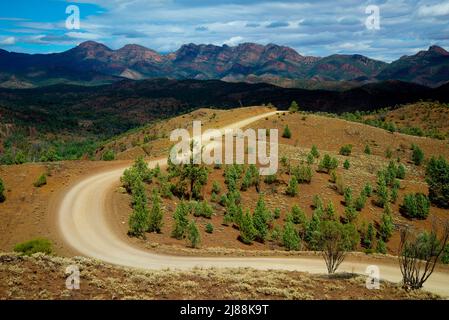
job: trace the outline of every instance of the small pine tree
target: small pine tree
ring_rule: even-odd
[[[354,204],[357,211],[361,211],[365,207],[367,199],[367,197],[364,190],[362,190],[362,191],[355,201],[355,204]]]
[[[210,223],[208,223],[205,228],[205,231],[210,234],[212,234],[214,230],[214,228],[212,224]]]
[[[344,169],[349,170],[351,165],[350,164],[349,160],[345,160],[345,161],[343,165]]]
[[[250,214],[249,210],[247,210],[244,215],[243,215],[239,226],[240,232],[240,239],[243,243],[247,244],[251,244],[254,240],[256,236],[257,232],[254,227],[253,220]]]
[[[292,101],[291,106],[290,104],[289,112],[294,113],[298,112],[299,111],[299,107],[296,101]]]
[[[189,224],[187,228],[187,236],[189,243],[192,248],[197,248],[199,245],[201,241],[200,233],[196,224],[195,221],[192,220]]]
[[[365,184],[365,185],[363,189],[363,191],[366,197],[371,197],[373,192],[373,189],[370,183],[369,183]]]
[[[357,217],[357,210],[351,205],[352,206],[347,206],[345,209],[345,218],[346,222],[351,223],[355,221]]]
[[[332,201],[330,201],[327,206],[325,211],[324,220],[335,220],[336,216],[336,211],[334,205]]]
[[[345,145],[341,147],[340,151],[340,155],[347,156],[351,155],[353,146],[350,144],[346,145]]]
[[[5,186],[3,181],[0,177],[0,203],[4,202],[6,199],[6,197],[4,193],[5,191]]]
[[[393,234],[394,226],[391,214],[391,209],[389,205],[390,204],[386,204],[384,212],[381,218],[380,226],[379,227],[379,233],[380,237],[384,242],[388,242],[392,235]]]
[[[424,159],[424,153],[420,147],[416,145],[412,145],[412,159],[413,163],[417,166],[419,166],[423,163]]]
[[[287,251],[298,250],[299,248],[300,242],[300,238],[298,233],[294,226],[294,224],[290,222],[288,222],[284,225],[284,229],[282,235],[282,242]]]
[[[294,197],[298,195],[298,182],[295,176],[291,177],[289,184],[286,190],[286,194],[292,197]]]
[[[311,149],[311,154],[312,154],[314,158],[319,158],[320,156],[320,154],[316,145],[313,145]]]
[[[256,231],[256,239],[261,242],[263,243],[265,240],[268,233],[268,225],[267,225],[269,217],[269,213],[265,206],[265,203],[263,197],[260,197],[256,206],[253,217],[253,224]]]
[[[212,191],[213,193],[217,194],[217,195],[221,193],[221,189],[220,184],[216,181],[213,182]]]
[[[294,205],[291,210],[291,222],[295,224],[305,224],[307,220],[305,214],[303,210],[296,205]]]
[[[387,148],[386,152],[385,153],[386,158],[391,159],[393,155],[393,153],[391,149],[392,148]]]
[[[387,250],[385,242],[381,239],[380,239],[377,241],[376,252],[382,254],[386,254],[387,252]]]
[[[149,221],[148,232],[153,232],[160,233],[163,225],[163,212],[161,208],[161,199],[159,193],[155,190],[154,189],[152,200],[152,207],[149,216]]]
[[[401,180],[405,179],[406,173],[406,169],[404,165],[402,164],[400,164],[397,169],[397,173],[396,178],[401,179]]]
[[[369,145],[366,145],[364,151],[365,154],[370,155],[371,155],[372,151],[371,153],[371,149]]]
[[[290,139],[292,136],[291,130],[289,128],[287,124],[284,128],[284,129],[282,137],[288,139]]]
[[[353,205],[353,203],[352,188],[348,187],[347,187],[344,192],[344,198],[345,206],[348,207]]]
[[[173,215],[173,218],[175,222],[172,232],[172,237],[177,239],[179,240],[184,238],[186,230],[187,227],[189,222],[187,216],[188,218],[189,209],[188,205],[183,201],[177,206]]]
[[[35,187],[39,188],[47,184],[47,177],[45,173],[41,175],[34,184]]]
[[[139,180],[134,183],[132,193],[132,199],[133,211],[129,219],[129,235],[137,237],[142,237],[145,235],[145,231],[148,229],[149,213],[147,203],[147,198],[144,186],[141,180]]]
[[[372,249],[375,236],[375,231],[374,227],[372,223],[369,223],[365,234],[363,240],[363,245],[368,249]]]
[[[275,219],[279,219],[281,215],[281,209],[279,208],[275,208],[273,212],[273,218]]]
[[[390,203],[390,197],[386,181],[385,182],[385,178],[381,173],[378,177],[377,188],[376,192],[377,196],[377,200],[376,203],[379,207],[384,208],[386,204]]]
[[[315,158],[310,152],[307,156],[307,157],[306,161],[308,165],[312,165],[315,161]]]

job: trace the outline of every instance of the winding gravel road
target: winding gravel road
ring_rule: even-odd
[[[131,244],[111,226],[108,220],[107,198],[110,193],[117,184],[125,168],[117,168],[90,176],[70,187],[62,197],[57,209],[58,225],[65,244],[81,255],[98,259],[113,264],[144,269],[162,269],[166,268],[181,269],[187,269],[195,267],[215,267],[228,268],[249,267],[259,269],[272,269],[293,270],[314,273],[326,273],[325,261],[319,257],[300,257],[296,258],[280,257],[185,257],[156,254],[146,250],[137,248]],[[449,273],[435,272],[425,285],[427,290],[444,295],[449,297]],[[390,262],[376,262],[380,269],[381,279],[397,282],[401,280],[401,274],[398,265]],[[360,259],[348,259],[341,266],[339,270],[364,274],[367,266],[374,263]],[[266,117],[273,115],[277,112],[271,112],[242,120],[220,130],[241,128]],[[150,166],[165,165],[168,159],[162,159],[149,162]]]

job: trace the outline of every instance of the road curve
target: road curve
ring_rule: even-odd
[[[189,269],[195,267],[212,267],[229,268],[248,267],[265,270],[269,269],[292,270],[314,273],[327,273],[323,259],[316,257],[301,257],[295,258],[283,257],[185,257],[164,255],[137,248],[129,243],[110,226],[107,220],[107,197],[113,186],[117,184],[125,168],[116,168],[87,177],[70,187],[62,197],[57,209],[58,227],[65,244],[80,254],[113,264],[142,269],[163,269],[167,268],[180,269]],[[425,289],[449,297],[449,274],[441,272],[435,272],[426,284]],[[381,279],[396,282],[401,281],[401,274],[398,265],[387,263],[378,264],[380,271]],[[365,274],[366,267],[372,263],[360,261],[353,261],[347,260],[341,266],[339,271],[344,271]],[[242,120],[220,130],[241,128],[261,119],[276,114],[271,112]],[[165,165],[168,159],[162,159],[149,162],[149,166]]]

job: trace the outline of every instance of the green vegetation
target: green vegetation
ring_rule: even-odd
[[[3,181],[0,177],[0,203],[4,202],[6,200],[5,191],[5,186]]]
[[[172,232],[172,237],[177,239],[180,240],[184,238],[186,233],[187,228],[189,223],[188,218],[189,211],[189,207],[187,203],[183,201],[178,204],[178,205],[175,210],[173,217],[175,223]]]
[[[371,155],[372,152],[370,146],[368,145],[366,145],[364,151],[365,154],[370,155]]]
[[[289,184],[286,190],[286,194],[292,197],[294,197],[298,195],[298,182],[296,177],[294,176],[292,176],[289,182]]]
[[[145,233],[148,229],[149,221],[149,217],[148,202],[145,189],[142,181],[138,179],[133,183],[132,192],[132,201],[133,211],[129,219],[129,229],[128,234],[131,236],[140,237],[144,237]]]
[[[312,168],[308,165],[300,165],[291,168],[291,172],[290,174],[294,176],[296,178],[297,182],[303,184],[303,183],[310,184],[313,176]]]
[[[205,228],[205,231],[210,234],[212,234],[214,230],[214,228],[212,224],[210,223],[208,223]]]
[[[431,203],[439,207],[449,209],[449,164],[447,160],[441,156],[438,158],[432,158],[429,162],[426,169],[426,180],[429,186],[429,198]]]
[[[268,222],[270,218],[270,213],[267,209],[265,205],[265,202],[262,196],[260,196],[258,201],[254,212],[253,219],[253,224],[256,231],[256,239],[260,242],[264,242],[268,234]]]
[[[297,231],[296,230],[294,224],[290,222],[286,222],[282,233],[282,243],[286,250],[291,251],[298,250],[300,245],[300,238]]]
[[[313,145],[311,149],[311,150],[310,154],[315,158],[319,158],[320,156],[320,154],[316,145]]]
[[[291,130],[289,128],[287,124],[284,128],[282,136],[284,138],[290,139],[292,136]]]
[[[346,156],[350,156],[351,155],[353,146],[350,144],[346,145],[345,145],[340,148],[340,155]]]
[[[391,209],[389,205],[389,203],[385,208],[381,220],[379,227],[379,232],[380,240],[381,238],[384,242],[388,242],[392,235],[394,230],[394,226],[392,217],[391,213]]]
[[[415,194],[411,194],[405,195],[403,203],[401,207],[401,212],[406,216],[410,218],[426,219],[429,213],[430,209],[430,202],[427,196],[421,193],[417,193]]]
[[[240,233],[240,239],[243,243],[247,244],[251,244],[254,240],[257,234],[257,231],[254,226],[252,217],[251,216],[249,210],[247,210],[243,215],[239,225]]]
[[[161,201],[160,194],[156,191],[158,190],[154,190],[152,200],[152,207],[149,214],[148,232],[153,232],[160,233],[163,225],[163,212],[161,208]]]
[[[200,233],[196,224],[195,221],[192,220],[189,224],[187,228],[187,238],[191,247],[193,248],[197,248],[199,245],[201,241]]]
[[[38,188],[39,188],[47,184],[47,176],[44,172],[44,174],[40,175],[38,179],[34,182],[34,186]]]
[[[35,239],[21,243],[17,244],[14,248],[14,251],[22,254],[25,255],[29,256],[35,253],[38,253],[51,254],[53,250],[52,248],[52,244],[50,240],[41,238],[37,238],[39,239]]]
[[[299,107],[296,101],[292,101],[292,102],[289,108],[289,112],[294,113],[298,112],[299,111]]]
[[[104,161],[111,161],[115,160],[115,152],[112,150],[111,149],[107,150],[104,154],[103,152],[102,159]]]
[[[328,173],[332,170],[336,169],[338,166],[338,160],[335,158],[327,154],[325,154],[319,165],[318,170],[319,172],[323,172]]]
[[[417,166],[419,166],[423,163],[424,159],[425,158],[424,153],[420,147],[414,144],[413,144],[411,148],[412,150],[412,159],[413,163]]]
[[[191,204],[193,212],[193,215],[196,217],[203,217],[209,219],[211,218],[213,214],[213,210],[212,208],[207,201],[200,201],[198,202],[192,202]]]
[[[343,165],[344,169],[349,170],[351,165],[350,164],[349,160],[346,159]]]

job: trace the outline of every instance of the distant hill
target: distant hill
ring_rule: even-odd
[[[44,86],[61,83],[89,85],[95,85],[114,82],[125,78],[135,80],[162,78],[177,79],[214,80],[258,82],[266,82],[289,87],[338,89],[352,87],[378,81],[399,80],[435,87],[449,81],[449,53],[442,48],[434,46],[413,56],[404,57],[390,64],[360,55],[333,55],[322,58],[301,55],[291,48],[274,44],[262,45],[251,43],[246,43],[233,47],[225,45],[221,46],[188,44],[170,54],[160,54],[153,50],[137,45],[127,45],[120,49],[113,50],[102,44],[89,41],[65,52],[52,54],[27,54],[10,52],[0,49],[0,87],[9,87],[26,88],[30,86]]]

